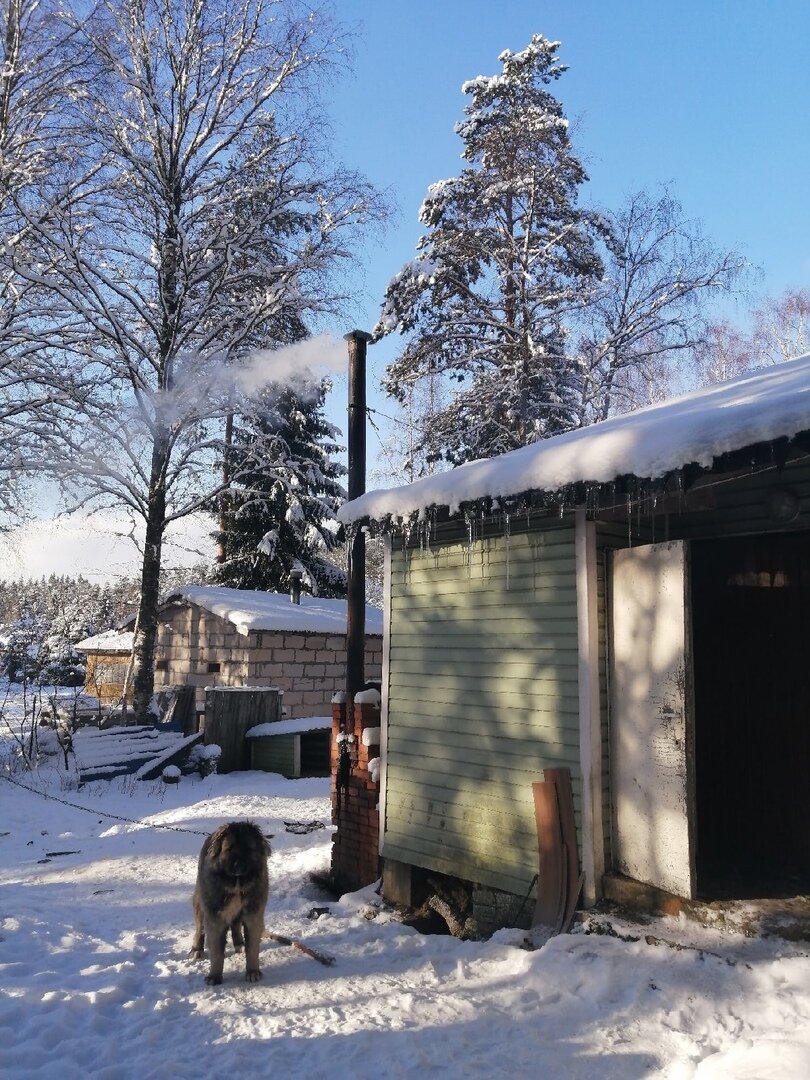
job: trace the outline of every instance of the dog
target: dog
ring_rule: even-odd
[[[246,981],[255,982],[263,977],[259,965],[259,947],[264,928],[264,913],[269,891],[267,860],[270,853],[270,844],[257,826],[249,821],[224,823],[204,841],[199,857],[196,885],[192,901],[195,918],[195,927],[190,956],[196,959],[202,959],[207,940],[210,966],[205,982],[210,985],[221,985],[227,934],[230,928],[235,952],[246,951]]]

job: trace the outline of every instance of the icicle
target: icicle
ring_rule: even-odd
[[[410,579],[410,573],[412,553],[410,547],[410,540],[412,529],[412,521],[410,517],[403,520],[402,527],[402,532],[404,543],[404,578],[407,584]]]
[[[474,538],[474,517],[466,510],[464,516],[467,527],[468,535],[467,547],[465,555],[465,561],[467,569],[468,579],[471,575],[472,553]]]
[[[632,496],[628,490],[626,498],[627,502],[628,537],[628,547],[632,547],[632,510],[633,512]]]
[[[357,526],[355,522],[351,522],[345,527],[347,571],[350,578],[352,571],[352,552],[354,541],[357,534]]]
[[[508,512],[504,514],[504,532],[505,544],[506,566],[506,591],[509,591],[510,587],[510,516]]]

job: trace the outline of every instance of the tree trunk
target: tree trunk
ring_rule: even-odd
[[[147,723],[154,720],[151,710],[154,687],[154,658],[158,620],[159,584],[166,511],[165,472],[169,456],[169,439],[166,433],[158,433],[153,451],[149,500],[146,522],[146,533],[142,569],[140,601],[133,651],[134,661],[133,701],[136,723]]]

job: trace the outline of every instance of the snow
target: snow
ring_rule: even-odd
[[[109,630],[102,633],[90,636],[80,641],[74,646],[78,651],[86,653],[91,652],[131,653],[134,641],[134,632],[128,631]]]
[[[363,730],[362,737],[362,744],[365,746],[375,746],[380,744],[381,740],[381,727],[368,727]]]
[[[381,703],[381,696],[379,691],[371,687],[370,689],[361,691],[355,694],[354,699],[355,704],[370,704],[374,706],[379,707]]]
[[[216,586],[189,586],[174,591],[164,602],[187,601],[215,614],[232,623],[241,634],[246,635],[253,631],[299,631],[345,635],[348,606],[346,600],[314,597],[302,593],[300,605],[291,603],[289,595],[248,590],[239,590]],[[367,605],[365,615],[366,632],[372,634],[382,634],[382,613],[380,609]]]
[[[427,936],[403,925],[370,888],[331,902],[308,879],[329,869],[330,832],[285,833],[284,821],[329,820],[328,779],[287,780],[272,774],[245,772],[166,784],[103,780],[80,792],[66,791],[58,773],[11,775],[42,793],[25,790],[0,777],[0,877],[4,900],[0,916],[0,1071],[20,1078],[154,1077],[201,1080],[228,1075],[285,1075],[320,1080],[384,1080],[417,1076],[607,1078],[665,1077],[669,1080],[803,1080],[810,1072],[810,959],[806,945],[704,929],[670,918],[642,927],[614,921],[615,928],[636,941],[579,932],[554,938],[540,950],[525,951],[522,931],[502,930],[487,942],[462,942],[448,936]],[[325,967],[301,952],[267,940],[261,948],[262,983],[246,984],[243,959],[227,952],[224,985],[212,989],[204,984],[205,965],[187,959],[192,929],[191,898],[201,837],[225,820],[246,818],[274,835],[266,927],[335,957],[335,966]],[[669,949],[661,939],[698,948]],[[329,911],[309,918],[314,907]]]
[[[162,731],[149,727],[121,726],[101,730],[91,727],[80,728],[73,736],[73,744],[76,758],[83,770],[101,768],[117,763],[142,759],[146,754],[155,759],[166,752],[176,752],[184,741],[181,733],[172,730]]]
[[[246,737],[253,738],[267,736],[298,734],[314,731],[331,729],[332,723],[332,716],[314,716],[312,717],[304,717],[261,724],[249,729],[245,734]]]
[[[484,498],[505,498],[533,490],[555,491],[577,482],[608,483],[625,474],[654,479],[692,462],[707,468],[721,454],[761,442],[792,435],[810,429],[810,354],[643,409],[530,445],[494,458],[467,463],[451,471],[426,477],[404,487],[372,491],[343,506],[337,516],[344,523],[366,519],[404,518],[437,507],[448,507],[453,514],[462,504]]]

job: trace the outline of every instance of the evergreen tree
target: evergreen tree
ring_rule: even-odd
[[[402,403],[415,383],[439,373],[456,383],[450,403],[426,420],[421,439],[431,459],[444,458],[453,463],[503,452],[573,425],[576,417],[576,372],[566,365],[564,316],[579,303],[603,270],[595,242],[607,229],[599,217],[577,207],[577,195],[587,175],[571,148],[568,127],[560,102],[545,88],[565,71],[556,56],[557,44],[536,34],[523,52],[500,54],[502,72],[492,77],[480,76],[461,87],[470,99],[457,131],[464,143],[463,157],[469,164],[459,176],[431,186],[419,216],[428,231],[419,241],[417,257],[389,284],[377,333],[399,330],[410,335],[402,354],[388,369],[384,386]]]
[[[345,470],[332,456],[341,448],[334,441],[337,432],[322,414],[328,382],[312,388],[310,396],[288,387],[271,386],[263,394],[264,407],[260,419],[236,420],[230,459],[240,478],[240,485],[232,487],[218,500],[224,561],[214,571],[217,582],[236,588],[284,591],[289,587],[291,569],[300,569],[304,586],[313,593],[329,596],[345,595],[346,577],[327,557],[338,544],[336,510],[346,495],[338,479]],[[244,465],[253,459],[252,444],[257,440],[265,447],[272,438],[276,445],[275,459],[265,467]]]

